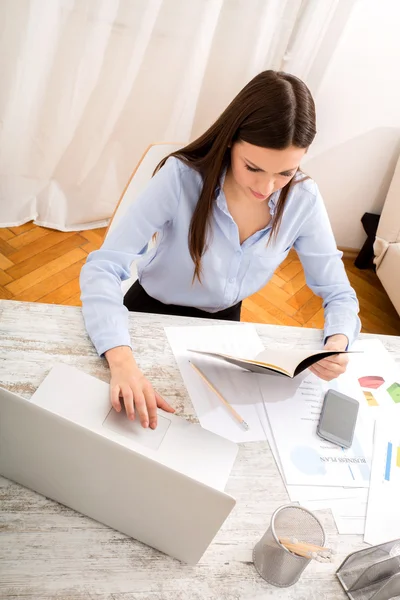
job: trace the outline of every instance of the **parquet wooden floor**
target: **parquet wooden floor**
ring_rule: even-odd
[[[66,233],[35,226],[32,222],[19,227],[0,229],[0,298],[80,306],[79,273],[89,253],[101,246],[105,229]],[[323,312],[321,299],[314,295],[306,285],[303,269],[296,254],[293,250],[283,264],[279,267],[266,287],[243,302],[242,321],[323,328]],[[400,335],[400,319],[375,273],[371,270],[358,270],[351,259],[344,259],[346,270],[360,302],[360,314],[364,332]]]

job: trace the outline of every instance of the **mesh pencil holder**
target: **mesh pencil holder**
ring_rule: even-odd
[[[305,543],[323,546],[325,542],[325,533],[320,522],[310,511],[298,506],[286,505],[276,510],[272,516],[269,528],[253,549],[253,560],[256,570],[263,579],[274,586],[283,587],[288,587],[297,582],[301,574],[309,563],[311,559],[295,555],[279,542],[279,538],[295,538]]]

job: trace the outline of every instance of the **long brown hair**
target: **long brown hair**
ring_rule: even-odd
[[[308,148],[316,135],[315,106],[311,94],[305,83],[293,75],[283,72],[267,70],[254,77],[238,94],[212,126],[201,136],[181,149],[168,155],[160,162],[155,171],[161,168],[170,156],[174,156],[199,172],[203,179],[203,187],[191,220],[188,241],[190,254],[194,263],[194,278],[201,278],[201,259],[205,251],[206,236],[210,221],[217,186],[223,169],[230,164],[230,146],[237,141],[244,141],[256,146],[281,150],[293,145],[299,148]],[[270,239],[277,235],[290,188],[294,185],[296,179],[292,179],[281,191],[273,220]]]

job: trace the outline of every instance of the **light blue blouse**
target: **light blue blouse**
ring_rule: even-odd
[[[325,311],[325,337],[339,333],[345,334],[351,343],[358,335],[360,329],[357,298],[349,283],[317,185],[310,179],[295,184],[288,196],[276,242],[267,245],[271,230],[271,225],[257,232],[240,245],[238,228],[229,212],[223,189],[224,174],[216,191],[207,250],[202,259],[202,284],[197,279],[192,283],[194,266],[188,247],[188,233],[191,219],[202,188],[202,179],[198,172],[171,156],[164,166],[151,180],[113,232],[108,236],[100,249],[90,254],[81,272],[81,282],[83,313],[87,330],[99,354],[111,348],[122,345],[131,346],[127,323],[127,310],[123,305],[121,281],[130,277],[130,267],[133,261],[137,261],[139,281],[149,295],[164,303],[195,307],[211,313],[227,308],[261,289],[266,284],[292,247],[296,249],[305,271],[307,283],[314,293],[322,297]],[[273,217],[280,191],[269,197],[269,208]],[[148,244],[154,232],[158,232],[156,246],[147,251]]]

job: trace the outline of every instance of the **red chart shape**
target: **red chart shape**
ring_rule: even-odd
[[[363,387],[371,389],[378,389],[385,382],[383,378],[380,376],[366,376],[359,378],[358,381],[361,387]]]

